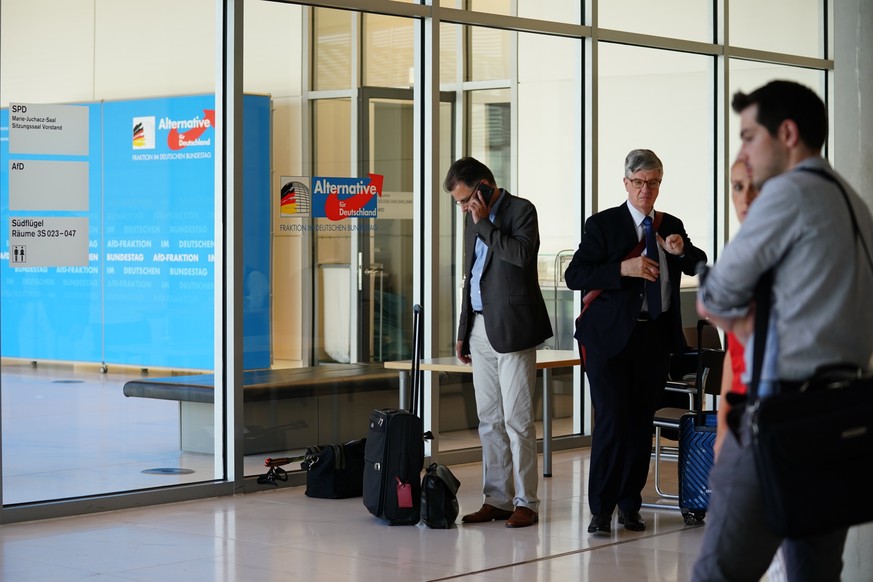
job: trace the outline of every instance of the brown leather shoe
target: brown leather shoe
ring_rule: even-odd
[[[528,527],[538,523],[538,514],[527,507],[519,506],[514,511],[505,524],[507,528],[515,528]]]
[[[508,510],[503,510],[488,504],[484,504],[477,512],[465,515],[462,519],[462,523],[480,523],[489,522],[493,520],[506,520],[514,513]]]

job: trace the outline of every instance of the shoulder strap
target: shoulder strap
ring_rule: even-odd
[[[589,290],[583,297],[583,308],[581,313],[584,313],[594,299],[601,293],[602,289],[595,289],[593,290]],[[645,248],[645,237],[622,259],[625,260],[639,256]],[[653,227],[656,232],[659,228],[663,218],[663,212],[656,211],[653,223]]]
[[[757,397],[762,369],[770,316],[771,298],[771,292],[773,277],[772,269],[764,273],[759,279],[754,292],[755,304],[754,336],[753,355],[751,380],[748,387],[749,400],[754,401]]]
[[[580,319],[590,306],[593,301],[600,295],[603,289],[594,289],[588,291],[583,297],[583,307],[575,321],[577,327]],[[645,236],[633,249],[627,254],[623,260],[626,260],[640,255],[645,247]],[[653,222],[653,227],[657,233],[663,218],[663,213],[656,210]],[[585,368],[586,351],[580,340],[578,343],[583,371]]]
[[[627,254],[623,260],[626,260],[641,255],[643,250],[645,249],[645,237],[643,237],[633,249]],[[656,211],[654,219],[652,224],[652,228],[657,232],[659,228],[663,218],[663,213]]]
[[[871,253],[866,244],[866,242],[861,234],[854,211],[847,193],[841,182],[831,173],[819,168],[808,168],[798,168],[798,171],[802,171],[815,174],[831,182],[837,186],[844,199],[848,209],[852,223],[853,230],[855,237],[859,240],[867,258],[868,262],[873,270],[873,258],[871,258]]]
[[[749,390],[750,399],[754,400],[757,396],[762,368],[770,315],[771,293],[773,274],[772,269],[762,275],[755,288],[755,319],[752,375]],[[798,168],[797,170],[815,174],[835,184],[842,195],[849,211],[855,238],[859,240],[872,270],[873,268],[873,259],[859,228],[855,214],[846,190],[840,181],[829,172],[818,168]]]

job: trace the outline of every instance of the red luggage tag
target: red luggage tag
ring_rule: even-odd
[[[403,483],[398,477],[395,477],[397,484],[397,490],[398,508],[413,508],[412,489],[410,484]]]

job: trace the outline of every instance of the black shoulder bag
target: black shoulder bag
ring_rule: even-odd
[[[755,341],[751,383],[749,387],[751,438],[767,522],[776,533],[789,538],[799,538],[823,533],[873,520],[873,504],[867,503],[871,487],[864,476],[873,454],[873,378],[857,365],[837,364],[821,367],[800,386],[761,399],[757,399],[769,318],[772,272],[763,276],[756,289]],[[815,172],[838,186],[847,204],[852,220],[855,238],[860,241],[873,270],[873,261],[861,235],[850,201],[842,185],[830,173],[814,170],[804,170]]]
[[[454,475],[447,466],[433,462],[427,469],[422,481],[421,490],[421,519],[428,527],[436,529],[448,529],[453,527],[459,513],[459,503],[457,499],[457,493],[461,483]]]

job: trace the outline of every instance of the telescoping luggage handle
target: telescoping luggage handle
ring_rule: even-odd
[[[716,416],[710,412],[704,411],[705,389],[708,380],[707,376],[711,371],[705,370],[703,352],[711,348],[704,348],[703,335],[703,330],[708,326],[713,326],[711,322],[705,319],[699,319],[697,322],[697,363],[695,375],[696,390],[693,396],[695,414],[694,417],[694,425],[699,429],[704,429],[708,432],[714,432],[716,427],[714,423]]]
[[[421,396],[421,376],[420,365],[423,349],[422,317],[423,309],[420,304],[413,305],[413,344],[411,374],[412,378],[411,389],[411,398],[408,411],[411,413],[423,418],[423,399]]]

